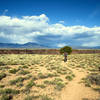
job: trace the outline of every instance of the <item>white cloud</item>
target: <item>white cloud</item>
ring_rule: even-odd
[[[57,23],[53,24],[49,24],[49,18],[44,14],[39,15],[41,16],[22,16],[21,18],[8,16],[0,16],[0,38],[8,39],[11,41],[9,42],[18,43],[22,43],[31,42],[29,41],[34,42],[39,42],[34,39],[38,36],[53,35],[61,35],[61,39],[63,37],[65,39],[69,37],[72,37],[79,34],[80,35],[91,35],[91,37],[89,37],[88,37],[86,41],[84,40],[82,45],[86,45],[86,42],[90,43],[90,44],[95,45],[96,42],[99,46],[98,42],[99,44],[99,39],[95,38],[97,37],[100,38],[100,27],[97,27],[97,26],[89,28],[89,27],[77,25],[78,26],[67,26],[63,25],[63,23],[64,22],[60,21]],[[59,47],[62,46],[66,45],[64,44],[58,44]],[[94,43],[91,43],[91,39],[92,38],[93,39],[92,42]],[[81,41],[81,39],[78,40]]]
[[[91,47],[94,46],[100,46],[100,43],[96,42],[86,42],[88,43],[83,43],[82,47],[83,46]]]
[[[39,16],[24,16],[20,19],[21,18],[17,18],[13,17],[15,18],[8,16],[0,16],[0,37],[2,37],[10,39],[12,42],[17,43],[24,43],[32,41],[36,41],[34,39],[35,36],[40,35],[44,35],[43,30],[44,29],[48,27],[48,23],[47,23],[49,19],[47,18],[49,17],[45,17],[47,16],[43,14]]]
[[[63,47],[67,45],[66,43],[60,43],[56,46],[59,47]]]

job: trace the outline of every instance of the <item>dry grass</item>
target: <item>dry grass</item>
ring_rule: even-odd
[[[72,80],[75,76],[71,70],[68,68],[78,68],[85,69],[89,72],[94,72],[92,71],[98,72],[98,68],[100,65],[100,58],[99,54],[83,54],[69,55],[68,58],[68,62],[66,63],[66,67],[63,61],[63,56],[59,55],[42,55],[24,54],[20,55],[14,54],[8,55],[4,54],[6,55],[0,55],[0,98],[3,100],[12,100],[10,99],[17,100],[55,100],[59,93],[61,93],[63,88],[66,87],[67,83]],[[6,89],[8,91],[4,97]],[[2,99],[4,98],[9,98],[7,99]],[[10,90],[10,94],[9,92]]]

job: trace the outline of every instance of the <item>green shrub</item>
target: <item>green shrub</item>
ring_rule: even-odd
[[[33,76],[32,80],[35,80],[33,81],[38,80],[38,77],[34,76]]]
[[[25,69],[29,67],[25,65],[21,66],[20,65],[18,69],[20,69],[18,70],[25,68]]]
[[[64,81],[60,78],[55,78],[54,81],[57,82],[61,82]]]
[[[18,73],[18,69],[11,69],[10,68],[9,73],[16,74],[17,71]]]
[[[34,81],[35,80],[30,80],[23,91],[25,93],[29,93],[30,92],[30,88],[37,85],[36,84]]]
[[[92,84],[100,85],[100,74],[95,73],[91,73],[93,74],[88,75],[86,79],[86,82],[88,82]]]
[[[26,79],[22,77],[18,77],[17,79],[13,80],[10,81],[10,82],[11,85],[15,85],[17,83],[22,82]]]
[[[0,66],[0,70],[10,69],[10,67],[6,66]]]
[[[55,78],[55,79],[51,81],[46,80],[45,79],[44,84],[53,85],[55,86],[55,89],[59,90],[57,91],[63,90],[61,89],[65,87],[65,83],[64,85],[63,80],[59,78]]]
[[[56,85],[55,89],[57,89],[59,91],[63,90],[61,89],[65,87],[65,84],[61,82],[60,82],[56,83]]]
[[[36,86],[35,82],[33,80],[29,81],[29,82],[26,86],[27,89],[29,89],[33,86]]]
[[[46,86],[42,84],[38,85],[35,86],[42,88],[45,88]]]
[[[42,95],[41,98],[41,100],[54,100],[52,99],[46,95]]]
[[[38,77],[42,79],[49,77],[46,75],[41,74],[43,73],[38,73]]]
[[[86,88],[87,87],[91,87],[91,85],[88,81],[87,83],[85,83]]]
[[[18,82],[17,87],[21,87],[25,85],[23,83],[19,83]]]
[[[0,73],[0,80],[1,80],[6,77],[6,74],[4,73]]]
[[[55,74],[48,73],[47,77],[53,77],[54,75]]]
[[[4,63],[0,61],[0,66],[4,66],[5,64]]]
[[[24,65],[23,64],[22,68],[28,68],[28,66]]]
[[[31,73],[30,72],[26,70],[22,70],[18,73],[24,75]]]
[[[4,88],[6,86],[4,85],[0,85],[0,88]]]
[[[0,89],[0,94],[19,94],[20,91],[18,90],[7,88],[5,89]]]
[[[99,92],[100,94],[100,87],[98,88],[93,88],[94,90]]]
[[[60,82],[62,82],[64,81],[60,78],[55,78],[55,79],[51,81],[46,80],[45,79],[44,84],[50,84],[55,85]]]
[[[74,79],[72,78],[76,76],[73,74],[71,75],[67,75],[65,78],[70,81]]]
[[[46,81],[45,79],[44,84],[50,84],[51,82],[47,80]]]
[[[28,96],[23,100],[33,100],[33,96]]]
[[[28,96],[23,100],[38,100],[36,99],[40,97],[38,96]]]
[[[0,100],[12,100],[13,96],[11,95],[2,95]]]

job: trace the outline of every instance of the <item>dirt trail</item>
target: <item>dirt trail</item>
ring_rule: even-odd
[[[69,83],[66,87],[67,88],[64,88],[61,95],[61,99],[59,100],[87,100],[84,98],[88,98],[88,100],[95,100],[99,97],[99,93],[95,91],[90,88],[85,86],[84,84],[80,83],[78,82],[80,82],[82,78],[86,77],[87,74],[86,71],[83,72],[76,69],[71,69],[75,75],[75,78],[70,82]]]

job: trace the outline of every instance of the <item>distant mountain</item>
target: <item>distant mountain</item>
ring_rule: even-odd
[[[74,49],[100,49],[100,46],[91,47],[83,46],[71,46],[73,50]]]
[[[57,47],[53,47],[45,45],[43,45],[38,43],[28,42],[29,43],[22,44],[8,43],[0,43],[0,48],[49,48],[47,49],[52,48],[59,48]],[[100,49],[100,46],[93,47],[89,47],[77,46],[71,46],[73,50],[74,49]]]
[[[100,49],[100,46],[97,46],[92,49]]]
[[[28,43],[23,44],[19,44],[9,43],[0,43],[0,48],[50,48],[48,46],[42,45],[41,44],[28,42]]]

